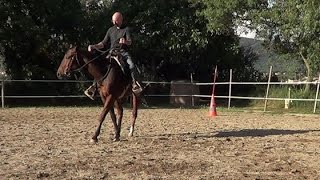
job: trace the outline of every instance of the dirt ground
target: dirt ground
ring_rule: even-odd
[[[113,128],[109,116],[104,124],[98,144],[92,145],[89,141],[96,125],[98,115],[101,109],[97,107],[85,108],[73,107],[75,108],[9,108],[0,110],[0,179],[148,179],[152,180],[165,179],[320,179],[320,115],[296,115],[264,113],[218,111],[218,116],[214,118],[208,117],[208,109],[140,109],[136,125],[135,137],[129,138],[127,135],[131,110],[125,109],[121,139],[120,143],[111,141],[113,134]]]

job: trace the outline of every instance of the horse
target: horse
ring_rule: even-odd
[[[132,111],[131,124],[129,133],[129,137],[133,136],[138,109],[138,96],[132,92],[132,81],[129,73],[125,73],[119,64],[121,60],[121,56],[116,49],[110,51],[109,56],[101,55],[97,56],[87,50],[83,50],[77,47],[70,47],[66,52],[57,70],[57,77],[60,79],[69,79],[74,72],[84,72],[92,76],[97,83],[97,87],[103,104],[103,109],[98,119],[98,124],[91,140],[92,143],[97,143],[103,121],[109,112],[113,123],[115,133],[114,136],[114,141],[119,141],[120,139],[121,126],[123,115],[123,103],[131,94]],[[117,110],[115,114],[114,108]]]

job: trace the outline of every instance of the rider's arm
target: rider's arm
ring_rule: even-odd
[[[106,43],[110,42],[110,30],[109,28],[103,40],[97,44],[93,45],[89,45],[88,47],[88,51],[92,51],[95,47],[95,49],[100,49],[104,48],[105,44],[108,44]]]
[[[95,48],[100,49],[104,48],[104,44],[102,42],[98,42],[100,43],[94,45]]]
[[[95,49],[101,49],[105,46],[104,45],[101,41],[100,43],[92,45],[90,45],[88,46],[88,50],[89,52]]]

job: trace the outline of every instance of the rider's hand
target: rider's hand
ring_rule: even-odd
[[[120,38],[119,44],[126,44],[126,39],[124,38]]]
[[[88,51],[91,52],[93,49],[93,45],[89,45],[88,47]]]

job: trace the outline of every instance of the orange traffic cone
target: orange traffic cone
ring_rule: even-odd
[[[209,115],[210,117],[214,117],[217,116],[216,106],[215,99],[214,95],[212,93],[212,95],[209,111]]]

